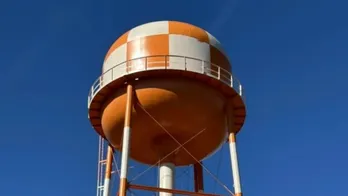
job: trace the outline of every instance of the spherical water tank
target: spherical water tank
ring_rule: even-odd
[[[126,103],[126,84],[132,84],[134,88],[135,103],[132,114],[132,129],[130,143],[130,157],[135,160],[147,164],[154,164],[162,158],[178,166],[192,164],[203,159],[216,150],[226,140],[226,111],[233,112],[234,119],[227,119],[233,122],[234,131],[238,132],[244,122],[245,110],[241,86],[231,72],[231,65],[228,58],[217,39],[203,29],[190,24],[174,21],[159,21],[145,24],[136,27],[125,33],[115,41],[109,50],[105,58],[101,76],[92,87],[89,99],[89,117],[92,124],[99,134],[106,138],[116,149],[120,149],[124,123]],[[179,147],[177,141],[183,144],[187,142],[184,146],[189,152]],[[168,156],[172,151],[176,151]]]

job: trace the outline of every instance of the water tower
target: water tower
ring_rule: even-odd
[[[232,74],[231,64],[219,41],[203,29],[190,24],[174,21],[157,21],[138,26],[125,33],[114,42],[106,55],[103,65],[101,75],[92,86],[90,92],[88,100],[89,118],[92,125],[102,139],[106,140],[110,146],[107,153],[104,186],[104,196],[109,196],[110,179],[113,151],[121,151],[121,159],[119,195],[126,196],[126,189],[140,189],[157,191],[162,196],[167,196],[176,194],[189,195],[211,195],[203,192],[202,160],[213,153],[228,141],[229,145],[233,179],[234,194],[238,196],[242,195],[236,149],[236,135],[243,125],[246,114],[242,86]],[[127,173],[129,158],[143,164],[152,165],[160,162],[159,173],[159,187],[153,187],[131,184],[127,183]],[[195,190],[191,192],[175,189],[173,180],[176,166],[194,165]]]

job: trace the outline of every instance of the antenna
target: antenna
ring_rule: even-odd
[[[186,195],[217,195],[204,193],[203,170],[209,173],[202,161],[212,155],[228,141],[229,145],[235,196],[242,196],[236,146],[236,135],[243,126],[246,114],[243,89],[240,83],[231,72],[231,65],[218,40],[206,31],[191,24],[175,21],[155,21],[138,26],[125,33],[114,42],[107,53],[103,64],[101,76],[93,83],[88,98],[89,120],[100,137],[99,141],[98,176],[97,195],[110,196],[113,159],[113,151],[121,153],[121,163],[119,180],[118,195],[126,196],[127,190],[139,190],[159,192],[159,196]],[[141,165],[158,166],[158,186],[149,186],[132,183],[128,177],[129,163],[131,159]],[[194,180],[194,190],[184,190],[176,188],[174,177],[176,169],[193,165]]]

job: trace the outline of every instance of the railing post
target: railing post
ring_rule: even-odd
[[[184,58],[184,61],[185,71],[187,71],[186,59],[186,55]]]
[[[91,98],[89,94],[88,99],[87,105],[88,104],[87,106],[89,109],[90,103]]]
[[[233,79],[233,77],[232,73],[230,77],[231,83],[231,84],[232,89],[234,85]]]
[[[148,61],[147,57],[145,57],[145,70],[147,70],[147,61]]]
[[[94,85],[93,83],[91,90],[91,97],[95,96],[94,95]]]
[[[165,69],[167,69],[167,56],[165,54],[164,58],[165,64]]]
[[[220,74],[221,70],[219,66],[217,66],[218,68],[218,80],[220,80],[220,78],[221,72]]]
[[[205,63],[203,59],[202,61],[202,74],[206,73],[205,72],[205,67],[204,69]]]
[[[99,89],[103,88],[102,87],[102,80],[103,82],[102,77],[103,76],[99,77]],[[111,78],[111,80],[112,80],[112,79]]]
[[[243,85],[239,84],[239,93],[241,97],[242,95],[242,86]]]

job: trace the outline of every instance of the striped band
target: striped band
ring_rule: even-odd
[[[218,65],[226,70],[230,70],[231,68],[228,58],[225,54],[218,40],[206,31],[193,25],[181,22],[171,21],[160,21],[156,22],[153,22],[141,25],[134,28],[124,34],[115,41],[109,50],[105,58],[103,68],[103,73],[116,65],[129,60],[143,57],[160,55],[183,56],[199,59]],[[158,62],[160,57],[151,57],[147,62]],[[151,63],[151,66],[156,66],[156,63]]]

